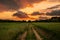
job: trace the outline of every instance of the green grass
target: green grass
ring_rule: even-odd
[[[13,39],[16,35],[17,34],[20,32],[21,33],[25,31],[27,26],[27,24],[25,23],[17,23],[9,22],[11,23],[5,22],[0,22],[0,40],[15,40]]]
[[[34,24],[46,29],[55,31],[59,31],[60,33],[60,23],[54,23],[56,22],[52,23],[54,22],[49,23],[45,23],[41,22],[42,23],[38,22],[36,23],[32,23]]]
[[[26,40],[36,40],[35,34],[33,33],[32,29],[32,25],[30,25],[27,32]]]
[[[46,23],[42,22],[41,22],[32,23],[36,26],[35,27],[41,28],[48,32],[50,32],[57,33],[55,34],[56,38],[58,38],[60,40],[60,23],[50,22],[51,23],[44,22]]]
[[[51,23],[44,23],[44,22],[33,22],[33,23],[31,22],[31,23],[25,23],[25,22],[21,22],[21,23],[17,22],[15,23],[15,22],[0,22],[0,40],[15,40],[17,34],[18,35],[18,33],[21,34],[26,31],[27,29],[31,28],[27,24],[29,24],[31,26],[30,24],[34,24],[34,25],[37,25],[37,27],[42,27],[42,28],[56,32],[60,36],[60,23],[53,23],[52,21]],[[27,37],[28,38],[28,37]],[[28,39],[27,40],[28,40]]]

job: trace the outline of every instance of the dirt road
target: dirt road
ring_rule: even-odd
[[[32,29],[35,35],[37,40],[42,40],[41,36],[39,36],[39,35],[33,27]]]

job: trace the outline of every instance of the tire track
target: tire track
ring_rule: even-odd
[[[20,36],[16,39],[18,40],[25,40],[27,33],[27,31],[25,32],[21,35],[18,35]]]
[[[35,35],[37,40],[44,40],[40,37],[42,36],[39,36],[39,35],[33,27],[32,29]]]
[[[46,39],[47,40],[58,40],[55,35],[57,34],[51,31],[42,29],[43,28],[36,28],[38,27],[35,28],[39,35],[43,35],[41,36],[44,37],[44,40]]]
[[[29,26],[27,35],[26,40],[36,40],[35,34],[33,33],[32,26],[30,24]]]

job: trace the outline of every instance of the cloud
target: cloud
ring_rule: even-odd
[[[33,12],[31,15],[33,16],[40,15],[42,14],[38,12]]]
[[[40,15],[44,15],[46,13],[35,12],[34,12],[30,15],[35,16]]]
[[[38,3],[43,1],[52,1],[52,0],[0,0],[0,4],[1,4],[0,6],[3,5],[2,7],[0,7],[0,10],[4,11],[4,10],[6,11],[6,10],[19,10],[20,8],[25,8],[26,6],[32,7],[33,5],[31,4]],[[54,0],[54,1],[60,1],[60,0]],[[5,8],[3,9],[3,8]],[[4,6],[4,7],[3,6]]]
[[[45,20],[49,18],[47,17],[41,17],[40,15],[39,20]]]
[[[48,0],[46,1],[53,2],[60,2],[60,0]]]
[[[15,16],[19,18],[29,18],[29,17],[26,13],[19,11],[16,13],[12,15]]]
[[[60,16],[60,10],[55,10],[50,13],[46,13],[46,15],[53,16]]]
[[[7,10],[18,10],[20,8],[24,8],[29,5],[30,6],[32,6],[33,3],[37,3],[42,1],[44,0],[0,0],[0,5],[1,3],[0,7],[2,5],[4,5],[4,7],[2,6],[1,8],[7,8]],[[2,11],[3,11],[3,10],[2,9]]]
[[[4,5],[9,11],[10,9],[13,10],[14,9],[15,10],[19,8],[19,7],[15,1],[13,0],[0,0],[0,4]]]
[[[8,9],[4,6],[5,5],[0,4],[0,11],[3,11]]]
[[[54,6],[46,9],[54,9],[60,7],[60,5],[58,5]]]
[[[26,0],[30,3],[37,3],[45,0]]]

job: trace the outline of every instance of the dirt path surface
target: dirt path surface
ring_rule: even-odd
[[[27,31],[25,32],[21,35],[19,36],[17,40],[25,40],[27,33]]]
[[[39,36],[39,35],[33,27],[32,29],[35,35],[37,40],[42,40],[41,36]]]

